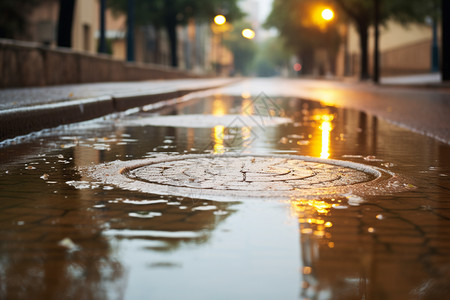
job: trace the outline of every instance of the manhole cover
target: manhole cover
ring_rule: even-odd
[[[119,161],[99,165],[89,169],[89,173],[94,179],[126,189],[155,194],[170,195],[217,200],[240,200],[244,198],[269,198],[284,199],[292,197],[312,197],[350,193],[357,195],[376,194],[393,192],[405,190],[407,185],[398,177],[381,169],[357,163],[334,160],[327,160],[311,157],[287,155],[224,155],[190,155],[166,156],[125,162]]]

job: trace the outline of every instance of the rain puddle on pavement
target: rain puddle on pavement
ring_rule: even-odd
[[[0,298],[71,299],[411,299],[445,298],[449,289],[450,275],[450,155],[449,146],[390,124],[364,113],[297,99],[264,97],[245,98],[216,95],[209,98],[192,100],[156,110],[146,110],[68,126],[4,145],[0,149]]]

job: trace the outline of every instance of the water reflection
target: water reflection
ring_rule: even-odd
[[[225,127],[221,125],[218,125],[214,127],[214,154],[221,154],[225,152],[224,145],[224,131]]]
[[[297,99],[273,99],[294,123],[277,127],[241,126],[229,131],[225,125],[202,129],[146,126],[124,126],[114,120],[97,121],[85,127],[75,127],[0,151],[0,298],[70,298],[85,299],[144,298],[151,292],[185,297],[186,291],[197,292],[198,299],[227,292],[236,298],[269,297],[274,299],[290,288],[288,299],[300,297],[310,299],[423,299],[435,293],[443,300],[448,295],[449,235],[450,150],[448,146],[393,126],[364,113]],[[201,193],[183,198],[145,195],[95,183],[81,190],[68,185],[66,181],[87,181],[77,171],[78,167],[108,161],[137,159],[163,152],[169,155],[212,151],[220,153],[234,150],[272,153],[287,153],[352,160],[410,175],[418,189],[405,193],[356,199],[350,195],[333,198],[291,199],[288,205],[266,201],[247,203],[219,203],[201,200]],[[250,97],[235,98],[222,95],[181,104],[158,113],[165,114],[243,114],[255,111]],[[58,242],[69,237],[79,248],[75,251],[59,246]],[[147,115],[142,113],[129,117],[138,119]],[[363,160],[369,156],[380,160]],[[204,144],[213,144],[206,150]]]

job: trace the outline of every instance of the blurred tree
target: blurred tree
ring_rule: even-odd
[[[243,22],[237,22],[233,24],[233,28],[231,32],[225,35],[224,41],[224,45],[233,53],[234,63],[234,72],[243,75],[249,75],[250,67],[255,56],[257,48],[254,40],[247,39],[242,36],[242,30],[246,28],[251,28],[250,24]]]
[[[372,1],[366,0],[324,0],[320,1],[308,0],[274,0],[271,14],[266,21],[266,26],[277,28],[283,38],[288,46],[295,51],[297,55],[303,58],[303,70],[310,73],[311,67],[309,62],[312,61],[313,51],[317,46],[323,46],[324,37],[320,38],[321,32],[320,28],[310,15],[316,6],[321,5],[330,5],[340,9],[336,14],[340,19],[347,18],[354,23],[358,32],[360,39],[361,63],[361,68],[360,79],[369,79],[368,68],[368,29],[373,24],[374,18],[374,7],[375,1],[378,1],[380,8],[379,20],[383,24],[389,19],[393,19],[405,25],[412,22],[424,22],[427,16],[435,16],[437,4],[440,0],[432,0],[428,1],[418,0],[379,0]],[[335,32],[325,37],[333,51],[337,51],[337,45],[336,28],[332,27]]]
[[[25,30],[27,21],[27,17],[35,6],[40,2],[37,0],[23,0],[19,1],[15,0],[0,0],[0,37],[5,38],[14,38],[18,35],[23,34]]]
[[[286,47],[283,47],[283,43],[280,37],[273,37],[266,40],[259,45],[257,54],[253,62],[252,67],[256,75],[265,77],[270,76],[280,75],[282,69],[289,69],[289,61],[292,54]]]
[[[224,14],[229,22],[244,16],[237,4],[237,0],[145,0],[136,0],[136,23],[140,25],[152,25],[157,29],[164,28],[167,32],[170,46],[171,62],[171,66],[178,67],[177,42],[177,33],[176,29],[177,25],[182,25],[186,24],[190,18],[194,18],[198,21],[211,21],[215,15],[219,13]],[[108,0],[108,5],[114,10],[126,13],[127,9],[127,0]]]
[[[361,0],[334,0],[339,7],[343,10],[348,17],[355,25],[360,38],[361,64],[361,68],[360,79],[369,79],[368,66],[368,32],[369,26],[373,25],[374,17],[375,2],[378,2],[379,8],[379,22],[384,23],[389,19],[395,20],[405,25],[412,22],[424,23],[427,16],[435,17],[437,4],[441,0],[432,0],[428,1],[418,0],[377,0],[373,1]]]
[[[302,63],[302,73],[311,74],[314,68],[314,57],[315,49],[322,47],[326,47],[330,53],[330,57],[334,57],[339,45],[339,35],[336,27],[322,19],[320,14],[323,8],[328,8],[327,1],[307,0],[274,0],[272,10],[265,23],[265,27],[275,27],[279,32],[284,41],[285,45],[294,52],[297,57]]]

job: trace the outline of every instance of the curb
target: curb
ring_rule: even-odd
[[[138,107],[180,97],[190,93],[218,88],[236,82],[232,81],[221,85],[190,89],[175,90],[171,89],[166,89],[154,94],[125,94],[114,96],[104,96],[67,101],[51,104],[45,104],[4,110],[0,112],[0,141],[48,128],[55,127],[61,125],[89,120],[113,113],[124,111],[131,108]]]

